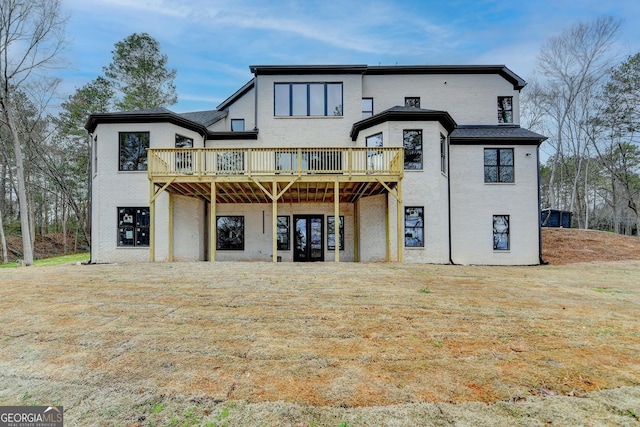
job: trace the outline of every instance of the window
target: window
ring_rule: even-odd
[[[119,171],[147,171],[147,150],[149,147],[150,136],[149,132],[119,132],[119,155],[120,159],[119,166]]]
[[[223,250],[244,250],[244,216],[217,216],[217,240],[216,249]]]
[[[424,247],[424,207],[405,207],[405,247]]]
[[[413,107],[420,108],[420,97],[405,97],[405,107]]]
[[[367,170],[374,170],[382,168],[382,151],[378,150],[367,150]],[[379,133],[366,137],[366,146],[369,148],[374,148],[383,147],[383,133]]]
[[[277,216],[277,250],[290,250],[290,216]]]
[[[231,131],[237,132],[244,131],[245,129],[245,123],[244,119],[232,119],[231,122]]]
[[[98,143],[98,138],[96,135],[93,140],[93,144],[92,148],[93,154],[93,173],[97,175],[98,169],[98,159],[97,150],[98,146],[97,141]]]
[[[118,246],[123,247],[149,247],[149,233],[150,219],[148,207],[118,207]]]
[[[512,97],[498,97],[498,122],[502,124],[508,124],[513,123]]]
[[[493,215],[493,250],[509,250],[510,246],[509,238],[510,220],[509,215]]]
[[[373,98],[362,98],[362,119],[373,116]]]
[[[419,170],[423,168],[422,159],[422,130],[404,130],[403,133],[404,159],[404,170]]]
[[[343,116],[343,87],[342,83],[274,83],[274,112],[275,116]]]
[[[231,174],[238,174],[244,172],[244,153],[241,151],[223,151],[217,153],[217,169],[220,173]]]
[[[484,179],[485,183],[514,183],[514,156],[512,148],[506,148],[500,149],[494,148],[484,149]]]
[[[335,216],[327,216],[327,248],[330,250],[335,250]],[[339,218],[339,250],[344,250],[344,216],[340,215]]]
[[[192,152],[185,153],[177,152],[175,157],[176,169],[178,171],[192,171]],[[184,149],[188,149],[193,148],[193,139],[175,133],[175,148]]]
[[[320,173],[332,173],[336,171],[342,171],[342,153],[339,151],[330,152],[318,151],[303,151],[297,152],[284,151],[275,153],[275,158],[276,170],[288,173],[298,171],[298,167],[303,171],[314,171]],[[298,157],[300,157],[300,164],[298,164]]]
[[[440,154],[441,172],[445,174],[447,173],[447,150],[446,137],[442,134],[440,134]]]

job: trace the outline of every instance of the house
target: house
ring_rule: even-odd
[[[290,66],[257,65],[249,67],[254,77],[214,110],[179,114],[166,109],[92,114],[85,125],[92,138],[92,262],[199,260],[397,262],[509,265],[529,265],[541,263],[538,148],[545,137],[520,127],[519,96],[526,82],[503,65],[453,66],[392,66],[336,65]]]

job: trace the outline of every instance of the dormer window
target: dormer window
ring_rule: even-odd
[[[420,97],[405,97],[405,107],[411,107],[420,108]]]
[[[508,96],[500,96],[497,98],[498,108],[498,123],[503,124],[513,124],[513,116],[512,97]]]
[[[232,119],[231,122],[231,131],[236,132],[240,132],[245,130],[245,123],[244,119]]]

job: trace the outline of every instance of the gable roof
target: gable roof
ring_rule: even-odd
[[[219,111],[227,108],[237,100],[249,91],[254,88],[255,84],[255,79],[256,78],[252,79],[244,85],[233,94],[216,107]]]
[[[227,116],[227,111],[211,110],[205,110],[207,111],[202,111],[182,113],[178,114],[188,120],[198,123],[207,127],[212,125],[223,118]]]
[[[350,135],[353,142],[357,139],[359,132],[384,122],[391,121],[437,121],[445,127],[449,133],[457,126],[455,122],[448,112],[442,111],[424,109],[413,107],[395,106],[377,114],[357,122],[353,124]]]

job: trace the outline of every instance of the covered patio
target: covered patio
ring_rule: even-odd
[[[158,196],[166,191],[169,195],[169,224],[173,223],[172,194],[200,198],[210,203],[209,260],[216,261],[216,205],[226,203],[271,203],[273,215],[272,230],[276,230],[278,203],[333,203],[335,219],[340,215],[340,203],[356,203],[362,198],[383,194],[390,195],[397,200],[397,213],[396,234],[398,262],[402,262],[403,235],[402,212],[402,182],[404,170],[404,149],[400,147],[353,148],[246,148],[222,149],[204,148],[148,149],[148,174],[150,185],[150,260],[155,262],[155,232],[156,226],[155,203]],[[386,250],[386,260],[391,261],[391,232],[389,209],[385,212]],[[173,227],[166,227],[169,234],[169,261],[173,261]],[[277,236],[274,231],[272,241],[273,261],[277,262]],[[355,259],[358,259],[358,227],[356,222]],[[335,262],[339,262],[339,245],[335,245]]]

